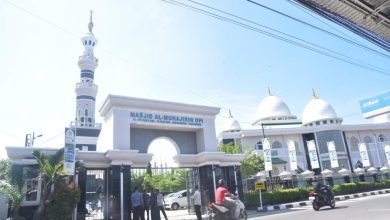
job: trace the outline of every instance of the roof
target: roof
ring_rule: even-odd
[[[272,159],[272,164],[287,164],[287,162],[286,161],[281,159],[277,157],[273,158]]]
[[[317,14],[342,26],[376,44],[386,50],[390,52],[390,1],[386,0],[346,0],[340,1],[318,0],[294,0],[297,2]]]

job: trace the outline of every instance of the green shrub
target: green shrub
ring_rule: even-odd
[[[344,184],[340,184],[333,186],[333,190],[335,194],[335,195],[339,195],[352,194],[358,192],[356,183],[342,183]]]
[[[281,189],[270,191],[266,191],[262,192],[262,199],[263,205],[271,205],[287,203],[302,201],[308,199],[309,193],[314,188],[310,187],[305,188]],[[343,195],[369,191],[381,189],[390,188],[390,180],[382,180],[382,181],[375,183],[362,182],[352,183],[345,183],[332,186],[335,195]],[[258,207],[260,203],[259,200],[259,191],[249,191],[245,193],[245,203],[247,207]]]

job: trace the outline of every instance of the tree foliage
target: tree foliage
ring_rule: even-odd
[[[241,146],[240,142],[236,142],[235,144],[232,142],[227,143],[229,144],[222,144],[217,147],[217,151],[222,152],[224,152],[228,154],[236,154],[241,153]]]
[[[256,174],[259,171],[264,169],[264,162],[263,158],[257,155],[252,151],[254,150],[247,150],[245,153],[245,157],[243,161],[241,162],[240,169],[243,180],[244,179]]]
[[[23,176],[22,167],[19,165],[12,165],[8,159],[0,160],[0,194],[4,195],[9,200],[9,204],[13,211],[14,215],[13,219],[20,219],[19,213],[19,209],[24,197],[25,193],[22,189],[23,189]]]
[[[52,186],[60,180],[64,179],[65,170],[63,166],[64,162],[64,149],[62,148],[58,150],[52,155],[46,156],[41,151],[37,150],[33,151],[33,156],[38,164],[40,172],[40,176],[42,180],[42,185],[43,185],[41,193],[40,202],[37,210],[34,216],[35,219],[45,219],[44,213],[46,206],[46,200],[48,200],[51,192]]]
[[[173,192],[185,189],[186,185],[185,183],[186,177],[186,169],[176,169],[169,172],[151,175],[147,172],[142,174],[138,174],[134,172],[131,173],[132,189],[136,186],[141,187],[145,189],[150,188],[154,188],[158,189],[162,192]]]

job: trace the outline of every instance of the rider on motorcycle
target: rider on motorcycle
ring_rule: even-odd
[[[218,182],[218,187],[216,191],[216,204],[218,204],[226,207],[229,208],[230,212],[230,215],[234,217],[234,218],[238,218],[240,213],[239,212],[238,208],[237,210],[237,205],[234,199],[236,199],[236,196],[230,193],[226,187],[225,186],[225,181],[222,179],[221,178]]]
[[[328,187],[326,185],[321,182],[323,181],[320,181],[318,176],[314,176],[313,179],[314,192],[317,193],[318,196],[326,201],[328,200],[328,193],[324,190]]]

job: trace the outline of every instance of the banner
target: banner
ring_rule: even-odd
[[[307,141],[308,148],[309,154],[309,156],[311,164],[312,169],[320,168],[319,165],[319,163],[317,153],[316,146],[314,140],[310,140],[312,141]]]
[[[288,140],[288,147],[290,163],[290,168],[291,170],[295,170],[299,169],[297,167],[297,163],[296,150],[294,141],[290,140],[289,142]]]
[[[272,164],[271,149],[270,144],[267,138],[264,138],[263,141],[263,152],[264,158],[265,170],[267,171],[271,171],[272,169]]]
[[[65,128],[65,139],[64,158],[64,163],[65,175],[74,175],[75,167],[75,130],[70,128]]]
[[[331,166],[332,168],[336,168],[339,167],[337,156],[336,148],[335,146],[335,142],[333,141],[329,142],[327,142],[328,149],[330,161],[331,162]]]
[[[385,153],[388,163],[389,167],[390,165],[390,145],[385,145]]]
[[[361,156],[362,162],[364,167],[366,167],[370,166],[370,163],[367,150],[366,145],[365,143],[360,143],[359,146],[359,151]]]

